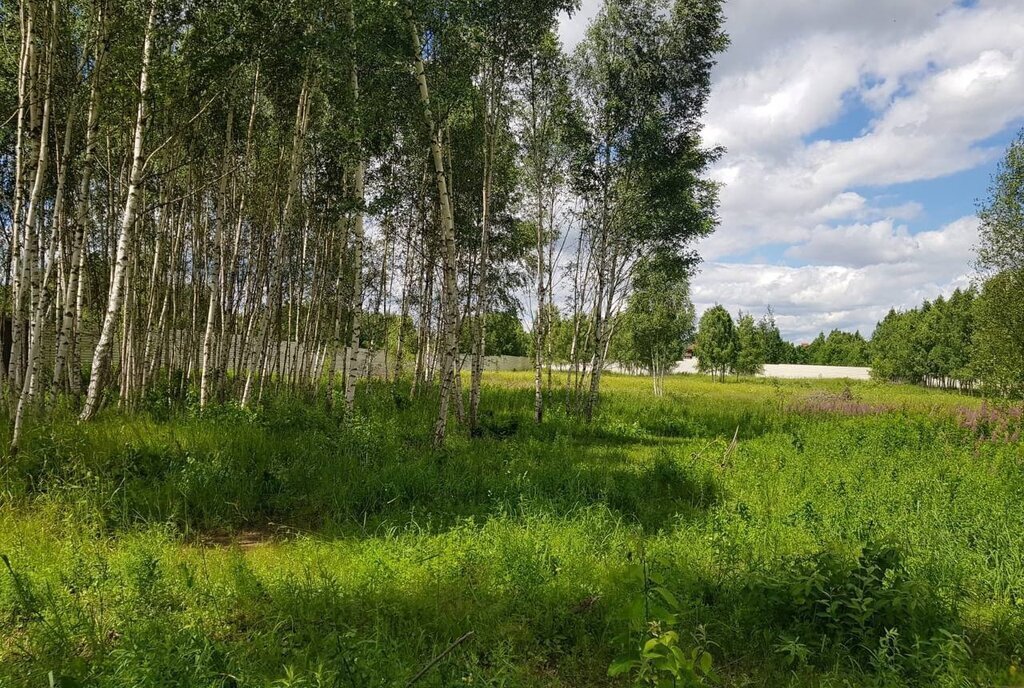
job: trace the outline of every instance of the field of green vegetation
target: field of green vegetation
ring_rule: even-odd
[[[247,412],[236,407],[151,409],[128,418],[112,410],[89,425],[61,419],[28,428],[21,452],[0,463],[0,686],[683,686],[901,686],[1024,685],[1024,469],[1019,408],[989,406],[972,397],[875,383],[745,381],[669,376],[663,398],[652,397],[647,379],[609,376],[598,416],[590,426],[553,410],[540,427],[532,425],[532,379],[523,373],[485,377],[486,432],[474,439],[452,435],[446,449],[431,449],[432,400],[411,401],[382,384],[361,390],[356,417],[347,421],[299,401],[277,400]]]

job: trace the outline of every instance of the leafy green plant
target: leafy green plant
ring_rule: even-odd
[[[770,619],[784,630],[774,648],[788,666],[799,665],[815,659],[828,663],[835,656],[866,661],[880,673],[899,673],[908,666],[908,638],[919,645],[937,631],[952,635],[945,627],[949,617],[938,598],[909,573],[901,550],[891,545],[868,543],[852,561],[838,552],[828,551],[788,561],[781,569],[769,572],[749,590],[760,603],[762,623]],[[809,648],[817,648],[817,657]]]
[[[785,664],[789,667],[798,667],[806,664],[811,654],[810,648],[805,644],[801,642],[799,636],[794,636],[783,634],[773,648],[775,652],[783,657]]]
[[[661,576],[649,570],[646,559],[642,558],[640,563],[631,565],[628,576],[636,593],[622,614],[627,630],[624,636],[627,643],[633,643],[627,652],[616,658],[610,665],[608,671],[609,676],[631,675],[636,685],[660,688],[678,688],[703,685],[712,677],[712,656],[705,647],[684,645],[678,628],[681,614],[680,602],[665,585]]]

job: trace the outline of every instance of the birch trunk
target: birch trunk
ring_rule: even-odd
[[[42,190],[49,166],[49,134],[52,105],[52,90],[54,59],[56,44],[56,30],[51,26],[47,50],[44,58],[46,73],[43,108],[35,175],[29,198],[24,224],[26,240],[25,262],[31,276],[28,346],[21,388],[15,416],[10,449],[11,453],[17,452],[23,426],[26,407],[34,389],[35,378],[38,371],[39,346],[48,301],[45,296],[53,263],[53,253],[58,229],[57,220],[54,219],[50,241],[44,259],[47,271],[41,282],[36,252],[41,238],[41,220],[37,223],[38,210],[42,199]],[[51,23],[55,25],[57,18],[57,4],[55,0],[51,9]],[[70,123],[65,134],[65,157],[70,144]],[[58,196],[55,216],[60,214],[60,197]],[[59,194],[63,191],[64,175],[59,181]]]
[[[534,325],[534,422],[539,425],[543,419],[544,408],[543,387],[543,353],[545,337],[546,310],[545,295],[545,256],[546,252],[544,226],[544,207],[542,190],[543,184],[538,173],[537,189],[536,250],[536,314]],[[539,166],[535,173],[540,172]]]
[[[353,172],[353,197],[356,204],[352,225],[352,290],[350,308],[351,325],[345,386],[345,408],[347,414],[351,414],[354,407],[355,395],[358,376],[358,361],[363,297],[362,258],[364,239],[364,179],[365,165],[362,157],[361,138],[358,133],[361,123],[358,116],[359,100],[359,90],[358,73],[356,62],[354,0],[347,7],[347,22],[350,33],[351,48],[349,70],[350,87],[353,107],[356,112],[356,151],[357,159]]]
[[[82,421],[91,419],[98,410],[103,390],[103,378],[109,362],[114,330],[123,299],[124,291],[123,277],[127,266],[130,237],[137,213],[138,195],[143,172],[143,150],[150,57],[156,6],[155,0],[150,5],[144,37],[139,85],[139,100],[135,128],[131,169],[126,200],[121,219],[114,272],[109,291],[105,316],[93,357],[89,383],[85,404],[80,417]]]
[[[218,202],[218,216],[215,221],[214,234],[214,244],[212,251],[214,265],[211,271],[211,280],[205,329],[203,340],[200,389],[200,408],[205,408],[208,402],[211,373],[210,362],[213,355],[213,342],[217,316],[220,308],[221,290],[224,279],[224,231],[223,226],[227,220],[227,184],[229,159],[232,142],[233,111],[228,110],[227,129],[223,164],[224,170],[221,179]]]
[[[85,146],[81,165],[78,198],[75,210],[73,243],[68,278],[63,302],[64,306],[61,323],[58,329],[53,380],[53,392],[58,394],[65,384],[65,368],[67,364],[69,351],[74,350],[72,339],[76,330],[77,318],[79,314],[77,296],[80,284],[86,234],[89,223],[89,206],[91,178],[94,164],[99,106],[99,79],[101,60],[103,55],[102,40],[98,39],[95,60],[90,78],[90,92],[85,135]],[[77,359],[72,359],[73,374],[78,376],[80,368]],[[102,14],[99,20],[102,26],[103,19]],[[101,28],[99,36],[103,33]]]
[[[31,80],[30,65],[32,46],[33,22],[25,3],[21,3],[19,16],[21,40],[18,68],[18,100],[16,129],[11,239],[9,252],[11,288],[11,331],[12,345],[9,358],[3,372],[4,381],[10,378],[15,387],[20,379],[19,365],[16,358],[18,323],[22,295],[21,278],[22,262],[20,255],[22,248],[22,227],[20,222],[22,215],[22,187],[25,174],[26,115],[29,107],[30,96],[28,92]]]
[[[359,372],[358,360],[361,329],[362,302],[363,298],[362,259],[364,232],[362,201],[364,189],[364,166],[361,160],[356,163],[353,175],[353,192],[358,204],[352,223],[352,289],[350,307],[350,316],[351,322],[349,346],[347,348],[348,362],[346,367],[345,390],[345,403],[346,413],[351,413],[354,406],[355,394]],[[353,70],[353,85],[355,79]]]
[[[478,429],[480,392],[486,343],[486,318],[488,310],[488,286],[490,211],[490,198],[494,152],[494,127],[485,124],[484,166],[482,196],[481,200],[482,206],[480,252],[477,285],[477,310],[474,327],[473,358],[472,362],[469,419],[469,425],[472,432]],[[489,112],[485,117],[489,120],[491,116]]]
[[[449,408],[455,365],[458,353],[458,340],[456,326],[458,315],[458,302],[456,280],[456,254],[454,224],[440,139],[440,133],[432,111],[419,34],[412,17],[411,9],[406,7],[406,17],[411,34],[415,72],[425,119],[431,134],[431,152],[440,207],[441,223],[444,322],[444,349],[440,376],[441,384],[438,415],[434,427],[434,445],[442,445],[446,434]]]

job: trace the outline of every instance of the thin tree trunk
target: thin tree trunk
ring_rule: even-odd
[[[352,291],[350,307],[351,327],[345,390],[345,408],[347,414],[352,414],[358,377],[358,361],[361,327],[363,292],[362,272],[364,233],[364,179],[365,165],[360,141],[357,134],[357,159],[353,172],[353,195],[356,205],[352,226]],[[356,62],[354,0],[347,7],[347,22],[350,32],[351,49],[349,71],[350,88],[354,110],[358,111],[359,103],[359,91],[358,72]],[[357,132],[361,123],[356,121]]]
[[[444,317],[445,321],[443,362],[440,375],[441,385],[438,415],[434,429],[434,445],[444,444],[455,365],[458,353],[458,334],[456,330],[458,315],[458,303],[456,281],[456,254],[454,224],[442,151],[439,129],[433,115],[422,55],[419,33],[413,20],[411,9],[406,7],[406,17],[411,34],[415,72],[425,119],[431,134],[431,150],[440,209],[442,233],[442,261]]]
[[[57,234],[64,175],[60,178],[58,200],[49,244],[44,259],[46,274],[41,277],[36,254],[42,236],[36,221],[42,196],[42,189],[49,166],[49,133],[52,108],[52,89],[56,42],[57,5],[56,0],[52,4],[50,34],[45,57],[46,73],[43,108],[38,153],[34,178],[24,224],[26,239],[26,263],[31,275],[31,284],[28,347],[22,384],[16,411],[10,449],[13,454],[17,451],[23,426],[26,407],[34,389],[34,384],[38,369],[39,347],[42,329],[46,319],[48,283],[53,264],[53,253]],[[70,123],[65,135],[65,158],[70,144]]]
[[[488,286],[490,211],[490,201],[495,140],[494,127],[485,122],[484,166],[482,196],[481,201],[482,207],[479,266],[477,282],[477,311],[474,323],[474,335],[470,398],[469,423],[472,432],[478,428],[481,385],[486,342],[486,318],[488,310]],[[485,113],[485,120],[489,121],[491,117],[490,113]]]
[[[72,340],[76,327],[79,311],[76,306],[81,277],[81,269],[84,257],[85,239],[89,222],[89,203],[91,178],[94,164],[99,107],[99,81],[101,61],[104,54],[101,38],[104,32],[101,28],[98,32],[96,55],[90,78],[90,92],[85,137],[85,146],[81,165],[78,200],[75,208],[73,244],[68,278],[63,303],[64,307],[62,321],[58,330],[53,380],[53,391],[58,394],[65,384],[65,370],[69,352],[73,349]],[[75,377],[80,367],[76,359],[72,359]],[[98,20],[102,28],[103,18],[102,13]]]
[[[213,355],[213,342],[216,320],[220,307],[222,286],[224,279],[224,241],[225,233],[222,228],[227,221],[227,184],[229,160],[232,143],[233,111],[229,110],[227,121],[227,127],[223,165],[225,169],[221,178],[218,201],[216,205],[218,209],[218,216],[215,220],[214,234],[214,244],[212,251],[214,266],[211,272],[211,280],[205,329],[203,339],[200,388],[200,408],[205,408],[208,402],[211,373],[210,362]]]
[[[120,225],[114,272],[109,291],[105,316],[93,358],[89,384],[85,404],[80,417],[84,421],[92,418],[98,410],[103,390],[103,378],[109,359],[115,324],[122,304],[124,291],[123,277],[127,264],[131,231],[136,218],[138,198],[143,171],[143,146],[152,34],[157,3],[153,0],[150,5],[144,38],[139,86],[139,102],[136,120],[129,186]]]

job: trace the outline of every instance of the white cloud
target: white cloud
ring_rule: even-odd
[[[716,71],[705,131],[706,141],[726,145],[729,151],[712,174],[722,184],[720,230],[698,247],[708,261],[694,285],[696,300],[759,312],[771,304],[785,333],[805,339],[836,326],[869,330],[892,306],[908,307],[968,282],[978,222],[969,216],[935,231],[912,233],[907,225],[928,212],[920,203],[895,201],[884,192],[887,185],[933,179],[988,163],[1002,152],[985,143],[1024,116],[1024,1],[983,0],[972,8],[934,0],[774,0],[733,0],[725,6],[733,44]],[[861,128],[830,139],[817,134],[838,120],[851,103],[859,102],[867,116]],[[724,256],[762,254],[772,245],[787,264],[722,262]]]
[[[729,151],[711,173],[721,184],[719,230],[697,247],[707,262],[693,285],[697,302],[759,311],[772,304],[787,335],[806,337],[835,326],[869,329],[892,306],[907,307],[968,282],[977,221],[969,216],[933,231],[914,232],[911,228],[929,213],[921,203],[894,198],[888,185],[931,180],[991,163],[1002,152],[987,142],[1024,118],[1024,0],[980,0],[969,8],[951,0],[732,0],[724,5],[732,45],[716,67],[703,136],[708,143],[725,145]],[[559,27],[564,43],[575,45],[601,1],[585,0],[579,14]],[[852,106],[856,106],[859,119],[832,130]],[[776,256],[778,261],[739,262],[729,256]],[[964,212],[970,212],[974,198],[963,198]]]
[[[693,282],[693,298],[699,310],[721,302],[735,312],[740,309],[761,314],[769,305],[775,311],[780,328],[789,336],[802,340],[812,339],[819,331],[835,328],[857,330],[867,335],[891,307],[908,308],[970,283],[969,267],[970,251],[977,237],[978,222],[975,216],[959,219],[937,230],[910,235],[906,230],[887,221],[839,228],[816,228],[807,242],[790,250],[804,253],[802,257],[822,262],[799,266],[759,264],[712,263],[706,265]]]
[[[938,230],[910,234],[905,225],[894,225],[892,220],[882,220],[869,224],[857,224],[834,227],[820,225],[812,230],[807,241],[793,246],[786,251],[787,257],[818,264],[831,262],[836,265],[859,267],[881,264],[904,263],[908,261],[927,265],[940,275],[948,271],[966,268],[965,256],[969,256],[977,237],[978,219],[971,217],[961,219]]]
[[[790,242],[809,229],[809,223],[829,219],[847,203],[858,202],[850,188],[932,179],[988,162],[1000,152],[980,144],[1024,115],[1024,3],[989,3],[970,9],[948,6],[940,13],[935,2],[865,2],[830,0],[816,4],[781,0],[763,17],[763,4],[739,0],[727,6],[729,28],[741,57],[725,60],[718,70],[706,121],[705,140],[727,146],[728,152],[713,176],[723,182],[721,231],[705,245],[710,258],[766,244]],[[876,108],[875,116],[863,131],[845,140],[804,141],[839,117],[846,99],[857,98]],[[747,38],[765,46],[760,54],[744,46]],[[861,218],[883,214],[860,205]],[[801,32],[783,28],[783,15]],[[758,39],[747,36],[751,26],[759,27]],[[907,219],[904,212],[893,212],[892,219]]]

